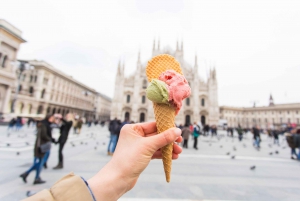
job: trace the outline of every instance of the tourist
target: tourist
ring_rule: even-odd
[[[33,164],[27,171],[20,175],[20,176],[26,184],[27,182],[27,177],[30,173],[31,171],[35,170],[36,172],[35,181],[34,179],[34,184],[41,184],[46,182],[42,180],[40,176],[40,173],[45,162],[47,160],[50,153],[51,143],[52,139],[48,134],[48,130],[50,127],[50,123],[54,122],[54,117],[52,116],[47,116],[44,120],[38,123],[37,124],[37,132],[35,144],[34,149],[34,159]]]
[[[16,123],[16,119],[14,118],[12,119],[11,120],[8,125],[8,129],[7,130],[9,136],[9,131],[14,129],[12,128],[14,127]]]
[[[190,130],[188,124],[185,124],[182,129],[182,136],[184,140],[183,144],[183,148],[188,148],[188,140],[192,132]]]
[[[254,128],[253,126],[252,133],[253,131],[254,146],[258,149],[260,149],[260,142],[261,140],[260,135],[260,131],[259,126],[255,126]]]
[[[60,128],[60,136],[57,142],[55,142],[59,144],[58,156],[59,154],[59,161],[58,165],[53,168],[54,169],[62,169],[63,167],[63,156],[62,151],[66,142],[67,141],[69,132],[72,126],[74,120],[73,116],[74,115],[70,113],[65,116],[65,119],[60,115],[57,116],[61,121],[62,124]]]
[[[120,126],[119,121],[116,117],[114,120],[110,121],[109,126],[110,136],[110,140],[108,146],[107,155],[113,155],[114,150],[116,146],[118,135],[117,133],[121,132],[120,131]]]
[[[242,141],[243,137],[243,130],[240,125],[240,123],[237,128],[236,129],[236,130],[238,134],[239,141]]]
[[[57,182],[48,190],[44,190],[24,200],[25,201],[31,201],[40,200],[51,201],[64,200],[81,201],[85,200],[112,201],[118,200],[121,196],[134,187],[140,175],[147,167],[151,159],[161,159],[162,157],[161,148],[175,141],[179,143],[182,141],[181,134],[181,130],[177,128],[172,128],[165,131],[158,135],[153,135],[153,133],[157,133],[156,122],[147,122],[149,123],[129,124],[124,127],[121,132],[119,144],[113,157],[95,176],[86,181],[81,177],[70,173]],[[178,158],[182,150],[176,143],[173,143],[173,150],[172,159],[174,160]]]
[[[298,129],[294,128],[289,132],[288,131],[284,134],[286,138],[288,144],[291,149],[291,159],[296,159],[300,158],[296,152],[298,138],[297,140],[297,133],[296,135],[297,130]],[[296,158],[293,157],[295,156]]]
[[[194,142],[193,148],[197,150],[198,150],[197,144],[198,142],[198,138],[200,134],[200,126],[196,124],[198,123],[194,122],[193,130]]]

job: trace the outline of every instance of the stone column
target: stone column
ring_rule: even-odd
[[[10,113],[9,102],[11,98],[11,86],[7,86],[6,92],[3,105],[2,106],[1,112],[2,110],[3,112],[4,113]]]

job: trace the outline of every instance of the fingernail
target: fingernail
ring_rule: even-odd
[[[182,135],[181,134],[181,129],[177,128],[175,130],[175,134],[178,136]]]

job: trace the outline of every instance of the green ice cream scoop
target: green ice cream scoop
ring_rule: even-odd
[[[150,84],[147,88],[146,92],[147,94],[147,98],[152,101],[156,103],[160,103],[169,104],[168,98],[169,100],[169,95],[166,83],[157,79],[153,79]]]

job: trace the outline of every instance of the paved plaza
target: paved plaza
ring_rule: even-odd
[[[162,162],[158,160],[152,161],[140,177],[134,189],[123,196],[122,201],[155,201],[222,200],[226,201],[233,200],[274,201],[280,200],[289,201],[299,200],[300,194],[300,162],[290,159],[290,150],[284,140],[280,139],[281,145],[274,145],[266,136],[262,136],[261,150],[257,151],[252,145],[252,136],[249,132],[241,143],[236,137],[232,138],[228,137],[224,131],[219,131],[220,139],[201,136],[199,142],[199,150],[192,149],[193,140],[189,140],[189,149],[184,149],[179,159],[173,163],[171,179],[171,183],[166,183],[163,170]],[[45,188],[49,188],[52,184],[64,175],[72,171],[88,179],[106,164],[111,158],[105,154],[109,137],[108,128],[99,126],[84,127],[80,135],[74,135],[72,129],[64,152],[64,170],[52,170],[58,161],[58,146],[53,145],[48,163],[48,169],[42,170],[41,177],[48,182],[41,185],[33,185],[34,171],[27,179],[28,183],[24,184],[19,175],[31,166],[33,159],[33,146],[35,138],[34,128],[25,127],[19,132],[13,131],[8,138],[6,127],[0,126],[0,200],[9,201],[19,200],[26,197],[27,191],[36,192]],[[54,129],[54,136],[58,138],[58,130]],[[252,165],[256,168],[251,170]]]

